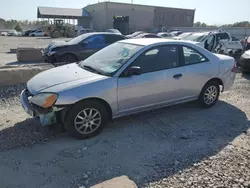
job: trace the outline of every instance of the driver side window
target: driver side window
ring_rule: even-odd
[[[179,66],[179,54],[178,47],[176,46],[171,45],[167,45],[165,46],[161,46],[148,50],[138,57],[132,64],[132,66],[137,66],[141,68],[142,73],[146,73],[151,72],[163,70],[171,68],[174,68]]]
[[[91,36],[86,39],[85,42],[87,42],[86,47],[89,48],[96,48],[103,47],[105,44],[105,40],[103,35],[93,35],[95,36]]]

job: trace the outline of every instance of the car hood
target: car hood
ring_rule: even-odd
[[[75,63],[71,63],[73,64],[70,64],[54,68],[47,70],[38,74],[32,78],[27,82],[27,88],[32,95],[36,95],[38,93],[42,91],[53,87],[54,86],[62,85],[61,89],[67,89],[63,87],[64,85],[68,87],[70,82],[71,82],[73,87],[73,85],[74,81],[79,80],[77,81],[82,80],[82,84],[84,84],[98,80],[103,79],[108,77],[90,72],[82,68],[77,64]]]
[[[65,41],[53,41],[48,45],[48,49],[52,49],[58,47],[60,47],[70,45]]]

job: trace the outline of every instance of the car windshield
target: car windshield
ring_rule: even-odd
[[[209,34],[201,33],[195,33],[197,34],[192,34],[187,36],[183,38],[183,40],[187,40],[197,42],[202,42],[208,35]]]
[[[139,45],[117,42],[104,48],[91,56],[80,63],[79,66],[86,69],[91,71],[95,71],[96,73],[100,73],[105,75],[110,76],[118,70],[129,59],[141,49],[144,47]]]
[[[81,35],[76,37],[68,41],[68,44],[72,45],[77,44],[90,36],[89,34],[83,34]]]
[[[183,33],[178,36],[179,37],[183,38],[189,36],[191,33]]]
[[[116,29],[109,29],[105,31],[108,32],[120,34],[120,31]]]
[[[130,35],[132,37],[134,37],[138,35],[143,33],[143,31],[137,31],[139,32],[135,32]]]

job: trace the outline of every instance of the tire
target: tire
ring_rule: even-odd
[[[33,34],[30,36],[35,37],[35,35]]]
[[[108,109],[107,111],[106,107],[96,100],[88,100],[86,101],[80,102],[76,104],[71,108],[67,114],[64,124],[65,124],[65,128],[69,135],[70,135],[75,138],[80,139],[85,139],[93,137],[99,134],[108,122],[109,118]]]
[[[219,83],[215,81],[210,81],[204,86],[199,96],[198,101],[201,107],[205,108],[209,108],[215,105],[218,100],[220,94],[220,90]]]
[[[61,62],[72,63],[77,61],[77,59],[75,55],[71,54],[65,54],[61,56],[59,60]]]

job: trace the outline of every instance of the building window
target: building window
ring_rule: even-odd
[[[181,21],[184,21],[184,15],[181,15]]]
[[[162,12],[160,15],[160,19],[163,20],[164,20],[164,14]]]
[[[187,15],[186,18],[188,22],[192,22],[193,20],[193,16]]]

